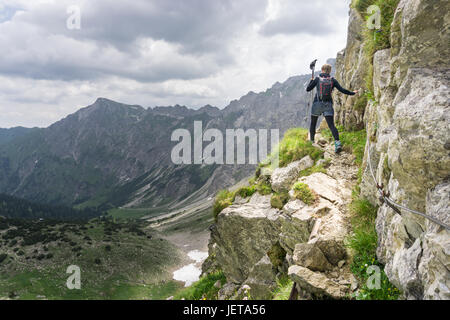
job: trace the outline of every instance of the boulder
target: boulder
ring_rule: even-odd
[[[243,283],[247,278],[251,269],[267,252],[278,240],[278,236],[280,232],[280,220],[284,219],[281,215],[280,211],[271,207],[270,202],[270,195],[264,196],[255,193],[251,198],[249,202],[241,205],[233,205],[225,209],[218,215],[218,219],[216,225],[216,232],[212,235],[216,244],[216,258],[217,262],[221,267],[228,281],[236,283]]]
[[[322,271],[331,270],[333,267],[328,261],[323,253],[315,244],[303,243],[298,243],[295,247],[293,258],[294,263],[309,269],[313,271]]]
[[[317,299],[328,298],[337,299],[341,299],[345,298],[348,290],[346,286],[341,285],[337,282],[330,279],[321,273],[312,271],[307,268],[297,265],[289,267],[288,274],[291,279],[298,284],[300,288],[310,294],[313,298]]]
[[[291,214],[302,209],[307,205],[301,201],[302,200],[294,199],[285,204],[283,208],[283,212],[287,214]]]
[[[212,248],[216,263],[220,265],[228,281],[235,283],[244,283],[250,276],[251,270],[267,253],[276,243],[280,243],[281,247],[288,253],[292,255],[296,243],[308,241],[315,220],[309,213],[299,210],[288,216],[278,209],[272,208],[270,204],[270,195],[263,196],[255,192],[248,203],[238,205],[232,205],[221,212],[218,216],[218,220],[211,232],[211,242],[215,244]]]
[[[280,219],[280,227],[279,242],[282,248],[290,255],[292,255],[296,244],[301,243],[307,242],[309,239],[315,223],[315,218],[307,210],[304,209],[297,211],[284,219]]]
[[[342,188],[337,180],[323,173],[319,172],[311,175],[300,178],[299,181],[304,183],[308,185],[311,190],[313,191],[319,196],[337,205],[342,203],[342,199],[350,197],[352,195],[347,193],[346,191],[344,195],[342,190],[346,190],[346,188]]]
[[[347,255],[346,250],[342,241],[337,241],[334,239],[318,239],[314,243],[321,251],[332,265],[338,265],[338,263],[344,261],[345,264],[345,259]],[[339,265],[339,268],[343,267]]]
[[[288,191],[291,187],[293,183],[298,177],[298,175],[301,171],[311,167],[314,165],[314,162],[309,155],[300,160],[292,162],[285,167],[275,169],[272,174],[271,179],[272,189],[276,192],[284,192]]]

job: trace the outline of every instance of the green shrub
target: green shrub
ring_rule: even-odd
[[[199,300],[203,299],[212,300],[217,300],[217,294],[220,289],[215,287],[214,284],[219,280],[222,286],[226,283],[226,279],[222,271],[218,271],[210,274],[201,278],[201,279],[190,286],[182,290],[173,297],[178,300],[182,299],[191,300]]]
[[[270,182],[266,180],[260,180],[258,184],[256,186],[256,190],[262,195],[268,195],[272,193],[272,188]]]
[[[271,198],[271,206],[274,208],[280,209],[281,210],[285,204],[289,201],[289,197],[288,193],[279,193],[281,194],[275,193],[277,194],[273,194]]]
[[[227,190],[222,190],[217,194],[213,207],[213,213],[215,221],[217,221],[218,214],[224,209],[232,204],[234,196],[234,193]]]
[[[310,205],[314,203],[315,199],[315,197],[313,193],[310,189],[307,184],[299,182],[297,182],[294,186],[293,188],[295,197],[300,200],[304,202],[305,204]]]
[[[251,186],[241,188],[236,191],[234,196],[238,195],[243,198],[246,198],[251,196],[257,191],[255,185],[251,185]]]
[[[1,263],[9,256],[5,253],[1,253],[3,254],[0,254],[0,263]]]

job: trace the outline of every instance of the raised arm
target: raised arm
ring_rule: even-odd
[[[353,92],[346,89],[341,86],[338,81],[334,78],[333,79],[333,86],[335,87],[341,92],[348,95],[354,95],[358,92],[357,91]]]
[[[316,79],[311,79],[311,80],[308,86],[307,87],[306,91],[309,92],[315,88],[318,82],[318,77],[314,78]]]

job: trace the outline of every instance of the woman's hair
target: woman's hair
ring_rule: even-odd
[[[321,69],[324,73],[329,73],[327,74],[331,73],[332,67],[330,64],[324,64]]]

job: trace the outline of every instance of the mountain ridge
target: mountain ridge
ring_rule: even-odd
[[[100,97],[91,105],[82,108],[45,128],[36,129],[32,135],[21,135],[0,146],[0,192],[35,201],[52,204],[100,206],[124,206],[133,204],[139,206],[160,206],[173,205],[207,184],[202,197],[211,196],[219,189],[232,185],[254,171],[254,165],[175,166],[171,163],[170,154],[175,142],[171,142],[171,134],[175,129],[184,128],[193,133],[193,121],[203,121],[203,128],[217,128],[223,132],[229,128],[256,129],[279,129],[281,135],[289,128],[295,126],[307,127],[309,114],[307,108],[309,97],[304,88],[309,80],[309,75],[289,77],[284,83],[277,82],[265,91],[257,93],[251,91],[242,97],[232,101],[223,110],[208,104],[196,110],[178,105],[166,107],[157,106],[152,108],[126,104]],[[215,180],[208,181],[215,171]]]

